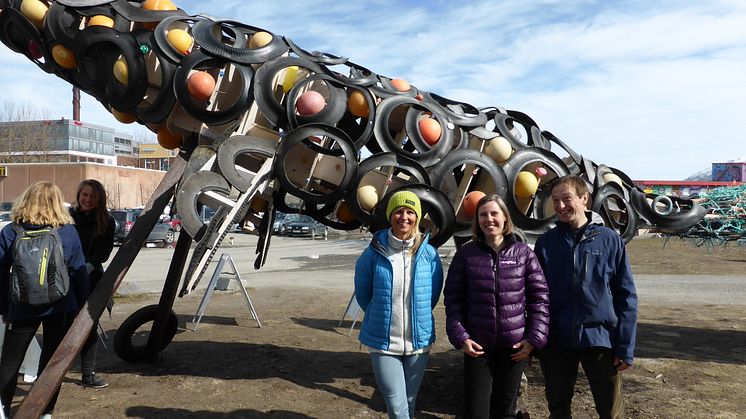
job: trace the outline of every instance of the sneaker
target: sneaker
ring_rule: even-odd
[[[84,374],[82,377],[82,385],[85,387],[96,388],[101,389],[99,388],[104,388],[108,386],[108,382],[103,379],[99,377],[94,373],[90,374]]]

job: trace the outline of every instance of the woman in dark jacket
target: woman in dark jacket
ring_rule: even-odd
[[[86,300],[89,286],[85,259],[78,235],[72,223],[73,221],[64,205],[62,194],[57,186],[49,182],[42,181],[31,185],[16,201],[13,206],[11,216],[13,223],[4,227],[0,233],[0,310],[6,330],[0,361],[0,399],[7,418],[15,391],[18,373],[28,346],[39,326],[43,324],[43,345],[40,363],[40,371],[44,368],[64,336],[72,318]],[[27,231],[40,230],[46,227],[60,227],[58,233],[61,241],[65,264],[69,278],[70,287],[66,295],[52,304],[44,306],[30,306],[20,302],[14,302],[9,288],[14,244],[17,234],[15,224],[20,224]],[[59,386],[45,409],[42,418],[51,417],[59,392]]]
[[[517,241],[512,233],[512,222],[504,202],[496,195],[484,196],[477,204],[473,226],[473,240],[457,250],[449,269],[444,292],[447,334],[455,348],[464,350],[465,418],[516,418],[516,407],[520,382],[524,367],[531,353],[545,344],[548,330],[548,290],[544,276],[536,256],[528,246]]]
[[[113,248],[114,237],[116,228],[114,219],[107,209],[107,195],[105,189],[101,183],[92,179],[81,181],[77,191],[75,205],[70,209],[70,213],[74,220],[85,256],[92,291],[104,273],[102,264],[108,260]],[[108,386],[107,382],[95,373],[98,344],[97,334],[98,320],[93,325],[90,334],[81,351],[82,384],[86,387],[101,388]]]

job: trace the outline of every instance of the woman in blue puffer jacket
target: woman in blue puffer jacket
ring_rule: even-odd
[[[419,223],[422,212],[419,198],[411,191],[399,191],[392,195],[388,203],[386,213],[392,228],[377,232],[370,244],[357,261],[355,272],[355,298],[365,313],[359,337],[360,341],[368,348],[377,385],[386,403],[389,418],[410,418],[414,416],[416,396],[424,374],[430,347],[435,341],[435,325],[432,311],[440,297],[443,280],[442,268],[438,253],[428,242],[428,236],[419,233]]]
[[[548,287],[536,255],[526,244],[517,241],[512,232],[512,222],[505,204],[498,195],[484,196],[477,204],[473,227],[473,240],[457,250],[449,269],[444,293],[446,312],[446,326],[449,339],[453,346],[464,351],[465,418],[505,418],[516,417],[516,407],[520,382],[524,367],[533,350],[543,347],[546,343],[549,319]]]

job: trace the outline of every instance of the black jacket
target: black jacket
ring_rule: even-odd
[[[96,235],[96,221],[93,213],[80,211],[74,208],[70,208],[70,213],[74,220],[76,229],[79,235],[82,248],[85,255],[86,262],[91,264],[95,270],[91,274],[91,282],[96,282],[103,272],[102,264],[108,260],[113,249],[113,245],[116,226],[114,218],[109,216],[106,230],[103,235]]]

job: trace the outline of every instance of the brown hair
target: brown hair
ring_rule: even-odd
[[[80,195],[84,187],[88,186],[91,187],[96,202],[96,206],[93,211],[96,224],[95,233],[100,236],[105,234],[108,226],[109,213],[107,209],[107,194],[103,185],[98,181],[94,179],[88,179],[82,181],[79,185],[76,194],[76,198],[74,206],[78,210],[80,205],[79,203]]]
[[[12,207],[11,214],[12,221],[19,224],[24,223],[35,225],[57,227],[66,224],[72,224],[73,220],[65,206],[61,190],[53,183],[46,181],[41,181],[33,184],[26,189],[17,199]]]
[[[566,175],[555,180],[552,184],[550,190],[550,195],[557,186],[567,184],[579,198],[589,194],[588,188],[586,183],[580,176],[574,175]]]
[[[478,213],[480,208],[490,202],[495,202],[503,213],[506,219],[502,234],[505,236],[513,233],[513,222],[507,207],[505,203],[501,197],[495,194],[487,195],[481,198],[478,202],[475,209],[474,219],[472,225],[472,236],[475,241],[484,241],[485,237],[483,232],[480,227]]]

